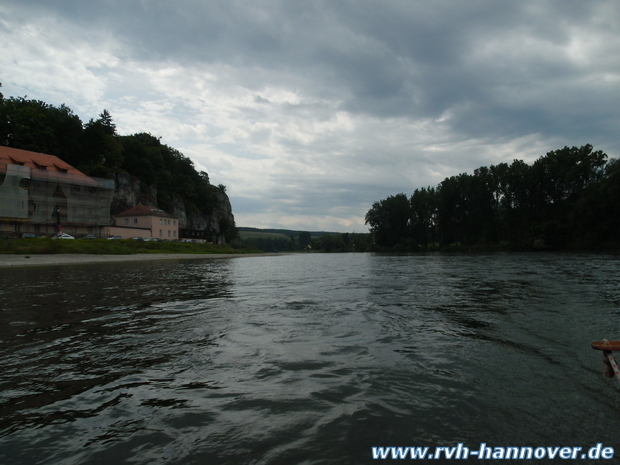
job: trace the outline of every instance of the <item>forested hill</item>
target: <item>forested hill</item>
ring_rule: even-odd
[[[64,104],[57,107],[44,102],[25,98],[3,98],[0,93],[0,144],[16,148],[55,155],[88,175],[112,179],[120,173],[125,173],[139,180],[143,193],[164,210],[173,211],[181,202],[189,222],[194,218],[203,226],[209,223],[209,217],[213,212],[226,210],[229,206],[224,185],[212,186],[206,172],[197,172],[192,161],[177,150],[161,143],[159,138],[147,133],[128,135],[117,135],[116,127],[110,114],[105,109],[96,120],[92,119],[85,123]],[[217,213],[221,218],[215,222],[221,236],[229,241],[237,234],[231,211],[229,215]]]
[[[263,228],[247,227],[241,227],[241,226],[237,228],[240,233],[247,233],[266,234],[281,235],[285,237],[289,237],[293,235],[297,236],[301,233],[305,233],[305,231],[298,230],[280,229]],[[338,234],[340,233],[321,231],[311,231],[306,233],[311,237],[320,237],[326,234]]]
[[[294,251],[337,252],[366,252],[371,250],[369,234],[351,233],[342,233],[319,231],[310,232],[298,230],[278,229],[263,229],[248,227],[239,227],[240,238],[247,244],[257,249],[265,252]]]
[[[365,216],[377,247],[388,249],[415,250],[431,247],[499,245],[508,248],[599,249],[620,247],[620,161],[608,158],[602,151],[594,151],[590,144],[580,147],[568,147],[550,152],[529,165],[520,160],[476,169],[473,174],[461,174],[447,178],[436,187],[416,189],[410,197],[402,193],[374,203]]]

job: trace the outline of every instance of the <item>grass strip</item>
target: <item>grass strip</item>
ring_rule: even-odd
[[[196,254],[237,254],[258,253],[258,250],[240,249],[225,245],[181,242],[177,241],[163,242],[153,242],[135,241],[130,239],[124,240],[69,240],[45,238],[35,238],[33,239],[0,239],[0,254],[25,254],[29,255],[44,254],[89,254],[112,255],[126,255],[142,253],[153,254],[179,253]]]

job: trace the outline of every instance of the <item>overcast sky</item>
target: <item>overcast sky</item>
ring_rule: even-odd
[[[374,201],[402,192],[410,195],[415,188],[435,186],[446,177],[514,159],[530,163],[550,150],[589,143],[613,157],[620,157],[620,1],[522,0],[392,0],[271,1],[235,0],[0,0],[0,80],[4,96],[26,96],[55,105],[66,104],[85,122],[108,109],[121,135],[147,131],[192,159],[197,169],[209,172],[212,184],[226,184],[238,226],[271,227],[365,233],[364,216]]]

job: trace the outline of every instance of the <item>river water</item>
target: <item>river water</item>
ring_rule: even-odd
[[[601,338],[620,339],[620,258],[616,255],[560,254],[435,254],[421,255],[313,254],[260,257],[0,269],[0,464],[349,464],[373,462],[371,447],[454,447],[460,442],[474,451],[483,442],[489,446],[580,447],[585,451],[599,443],[620,450],[620,383],[602,377],[602,354],[589,346]]]

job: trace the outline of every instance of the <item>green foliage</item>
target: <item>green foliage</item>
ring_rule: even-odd
[[[580,147],[568,147],[547,153],[530,165],[518,160],[509,165],[505,163],[494,166],[477,168],[472,175],[464,173],[444,179],[436,188],[416,189],[406,205],[406,198],[403,193],[374,203],[366,217],[376,247],[407,250],[439,246],[447,247],[458,246],[462,247],[508,245],[514,248],[587,248],[620,243],[620,164],[615,159],[607,163],[607,154],[594,150],[590,144]]]
[[[233,240],[230,244],[231,247],[237,250],[241,253],[260,253],[261,251],[252,245],[243,240],[239,238]]]
[[[232,241],[239,238],[239,233],[235,225],[235,222],[227,217],[222,217],[219,221],[219,226],[220,232],[225,238],[227,243],[233,242]]]
[[[317,252],[324,252],[328,253],[341,252],[367,252],[371,250],[370,245],[370,234],[346,233],[339,234],[337,233],[326,233],[320,236],[312,238],[311,245],[311,250]]]
[[[12,97],[7,99],[0,98],[0,144],[11,147],[55,155],[89,175],[113,179],[115,172],[124,171],[137,178],[145,186],[157,188],[159,207],[169,211],[174,201],[181,199],[187,212],[210,213],[219,203],[218,197],[225,193],[225,185],[211,186],[207,172],[197,172],[192,161],[177,150],[161,143],[159,139],[149,134],[143,133],[125,136],[118,136],[111,114],[105,108],[96,120],[91,119],[86,125],[66,106],[55,107],[40,101]],[[236,235],[235,224],[225,224],[224,236],[232,241]]]
[[[290,239],[286,237],[253,237],[249,238],[247,237],[242,241],[249,246],[259,250],[263,252],[270,253],[274,253],[283,251],[290,250],[290,246],[289,245]]]
[[[115,134],[110,134],[109,122],[107,123],[102,119],[95,121],[91,120],[85,126],[82,135],[83,161],[78,167],[86,171],[92,166],[97,166],[101,165],[113,169],[117,169],[122,165],[123,159],[123,148]]]
[[[276,233],[266,232],[258,230],[254,231],[248,231],[247,228],[240,228],[239,231],[240,238],[243,240],[249,239],[262,238],[278,238],[282,237],[286,238],[287,236],[281,233]]]
[[[299,243],[299,248],[300,250],[304,250],[308,248],[308,247],[311,243],[311,234],[306,231],[302,231],[304,232],[300,232],[298,237]]]
[[[217,188],[209,183],[209,175],[205,172],[197,173],[192,161],[177,150],[161,143],[159,139],[150,134],[142,133],[133,135],[117,137],[123,148],[124,159],[121,168],[135,176],[146,185],[156,187],[158,194],[157,200],[160,207],[165,210],[170,208],[174,198],[182,198],[185,204],[186,211],[193,212],[209,213],[217,204]]]
[[[370,234],[341,233],[312,233],[304,231],[276,230],[259,230],[252,228],[241,228],[241,242],[261,251],[271,253],[286,251],[319,252],[365,252],[370,251]],[[278,233],[265,231],[282,231]]]
[[[396,245],[401,239],[409,237],[411,232],[411,207],[408,199],[405,194],[401,193],[395,196],[391,196],[386,199],[374,203],[372,207],[367,213],[365,218],[366,224],[370,224],[370,230],[374,237],[377,244],[381,246],[392,247]]]
[[[58,108],[40,101],[11,97],[6,99],[0,99],[0,144],[15,148],[53,154],[73,165],[80,165],[83,139],[82,134],[83,130],[81,119],[63,104]]]

